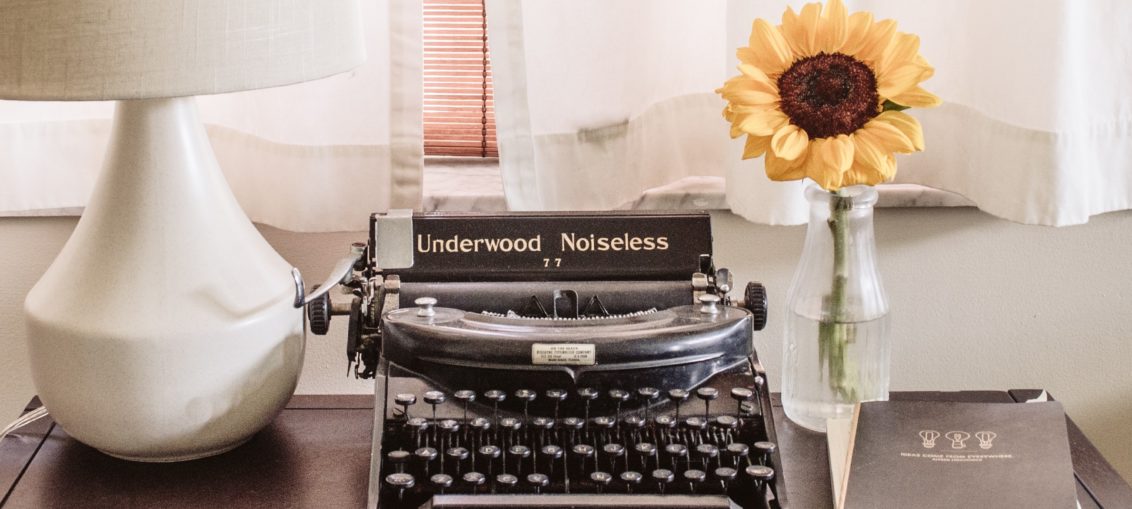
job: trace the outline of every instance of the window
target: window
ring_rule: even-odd
[[[486,9],[484,0],[424,0],[423,29],[423,46],[424,50],[423,77],[424,152],[428,156],[498,157],[493,105],[491,73],[488,51]]]

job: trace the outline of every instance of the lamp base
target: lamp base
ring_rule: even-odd
[[[293,306],[295,290],[290,265],[274,252],[241,210],[220,171],[191,98],[122,101],[117,106],[112,137],[99,180],[76,229],[54,262],[28,295],[25,304],[32,374],[40,397],[57,422],[73,437],[112,456],[137,461],[180,461],[222,453],[243,443],[275,417],[292,395],[300,372],[304,349],[304,314]]]

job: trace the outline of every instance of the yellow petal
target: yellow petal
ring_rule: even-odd
[[[733,103],[743,105],[767,105],[777,103],[780,99],[779,95],[775,93],[759,90],[739,88],[734,88],[730,90],[724,90],[723,94],[723,98]]]
[[[921,80],[920,78],[926,70],[917,64],[910,63],[895,69],[891,69],[882,74],[878,72],[877,79],[878,93],[885,98],[890,98],[901,94],[916,87]]]
[[[826,5],[822,13],[822,28],[819,32],[818,51],[829,53],[837,52],[845,44],[848,30],[848,15],[846,7],[841,0],[830,0]]]
[[[917,119],[903,112],[895,111],[886,111],[876,117],[875,121],[889,124],[895,127],[909,139],[913,147],[917,151],[922,151],[924,148],[924,142],[922,129],[920,124]]]
[[[942,102],[940,98],[920,87],[916,86],[911,89],[890,98],[894,102],[903,106],[918,108],[929,108],[939,106]]]
[[[865,131],[869,135],[874,137],[869,139],[878,146],[885,153],[897,152],[904,153],[911,153],[915,151],[914,145],[910,138],[899,129],[890,123],[879,121],[878,117],[871,120],[855,134],[860,134],[860,131]]]
[[[884,74],[887,70],[898,68],[910,63],[915,63],[915,58],[919,53],[920,40],[918,36],[912,34],[898,33],[893,38],[892,42],[885,50],[880,60],[877,64],[876,71],[880,74]]]
[[[895,34],[896,24],[894,20],[886,19],[875,23],[870,27],[860,48],[854,55],[858,59],[873,65],[874,71],[876,70],[876,65],[890,44]]]
[[[779,109],[769,109],[764,112],[758,113],[753,113],[741,119],[737,119],[737,127],[741,132],[752,135],[761,136],[771,136],[780,128],[788,122],[788,118]]]
[[[753,136],[749,135],[745,143],[742,159],[747,159],[759,157],[766,153],[770,145],[770,137],[762,136]]]
[[[778,157],[788,160],[795,160],[806,152],[809,142],[809,138],[806,132],[802,129],[792,124],[787,124],[775,133],[771,141],[771,148]]]
[[[778,94],[778,90],[777,83],[773,80],[763,71],[754,65],[746,64],[740,64],[739,70],[752,84],[753,88],[771,93]]]
[[[738,54],[740,59],[761,69],[768,75],[777,75],[786,69],[794,60],[794,55],[782,32],[776,27],[762,19],[756,19],[753,25],[752,32],[749,39],[749,50],[745,52],[741,49]]]
[[[782,32],[795,54],[802,57],[815,55],[819,50],[817,42],[821,12],[821,3],[810,3],[803,6],[800,14],[795,14],[792,8],[788,7],[782,18]]]
[[[775,181],[785,181],[800,180],[806,176],[804,169],[806,156],[793,161],[782,159],[774,155],[773,151],[767,151],[764,163],[766,173],[768,178]]]
[[[851,136],[853,140],[855,148],[854,157],[854,167],[871,169],[873,171],[878,172],[883,165],[888,154],[883,151],[883,147],[876,140],[875,136],[866,130],[859,130]]]
[[[852,163],[854,156],[855,148],[849,136],[843,134],[836,137],[827,139],[823,150],[818,153],[823,164],[827,165],[839,172],[843,172],[847,170]]]
[[[823,155],[827,150],[826,146],[830,140],[825,138],[820,138],[812,141],[808,155],[805,160],[804,167],[805,176],[811,179],[820,186],[828,191],[834,191],[840,188],[842,180],[843,174],[840,170],[830,165],[822,163]]]
[[[858,11],[848,17],[847,34],[845,42],[838,51],[844,54],[851,55],[856,55],[866,41],[866,37],[870,28],[873,24],[873,19],[871,13],[864,11]]]

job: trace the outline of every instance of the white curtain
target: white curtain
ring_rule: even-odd
[[[277,88],[197,98],[197,102],[218,159],[237,198],[252,220],[295,231],[363,230],[367,227],[369,214],[390,208],[413,207],[420,203],[422,162],[421,121],[421,5],[419,1],[363,1],[368,60],[354,71],[318,81]],[[0,215],[31,215],[81,211],[100,168],[109,133],[113,103],[59,103],[0,101]]]
[[[799,183],[772,183],[764,175],[761,160],[741,161],[742,140],[728,140],[726,123],[719,117],[723,102],[712,91],[736,72],[735,48],[745,46],[753,19],[761,17],[777,24],[787,4],[799,8],[805,1],[574,0],[569,2],[489,0],[488,10],[501,164],[508,203],[514,209],[592,209],[618,207],[634,201],[650,188],[714,178],[724,182],[729,207],[750,220],[777,225],[806,222],[806,208]],[[1123,0],[997,0],[991,3],[974,0],[845,0],[851,11],[870,10],[877,19],[894,18],[900,30],[921,35],[921,52],[936,68],[936,76],[923,85],[945,101],[941,108],[911,111],[924,125],[927,151],[898,159],[897,183],[916,183],[961,194],[989,213],[1017,222],[1057,225],[1084,223],[1091,215],[1132,207],[1132,31],[1127,30],[1132,4]]]

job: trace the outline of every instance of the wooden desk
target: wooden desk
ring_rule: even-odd
[[[241,448],[217,457],[177,464],[142,464],[113,459],[74,441],[48,418],[8,436],[0,445],[0,504],[3,508],[144,507],[179,508],[183,507],[362,508],[366,501],[372,421],[371,396],[296,396],[276,421]],[[789,505],[795,509],[832,507],[825,435],[809,432],[787,422],[776,402],[775,411]],[[1070,420],[1069,433],[1082,508],[1132,508],[1132,491]],[[1039,391],[967,391],[951,393],[893,393],[893,399],[924,399],[1009,402],[1034,397]],[[28,409],[39,405],[34,399]]]

